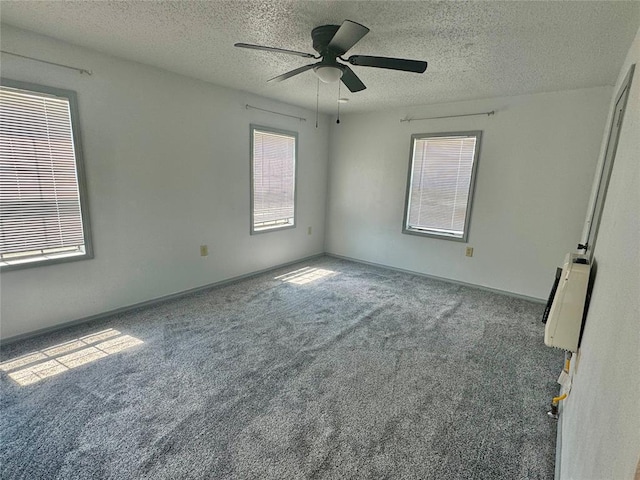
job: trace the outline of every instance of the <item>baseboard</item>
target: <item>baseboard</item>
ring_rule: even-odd
[[[564,406],[564,402],[559,402],[559,418],[557,421],[557,429],[556,444],[555,461],[554,480],[560,480],[561,476],[561,466],[562,434],[563,414]]]
[[[106,318],[115,315],[124,313],[138,309],[152,306],[179,298],[199,292],[210,289],[223,286],[243,280],[260,275],[264,273],[282,268],[302,262],[311,260],[325,256],[325,253],[320,253],[292,261],[234,277],[224,280],[167,295],[100,313],[84,317],[52,326],[26,333],[17,335],[0,340],[1,345],[5,345],[62,329]]]
[[[239,281],[302,262],[311,260],[326,256],[401,272],[454,284],[505,295],[538,303],[546,304],[546,299],[541,299],[492,288],[459,281],[427,274],[420,272],[399,268],[388,265],[365,261],[355,258],[325,252],[306,257],[224,280],[163,296],[89,316],[26,333],[17,335],[0,340],[1,344],[5,345],[62,329],[102,319],[134,310],[151,306],[205,290],[222,286]]]
[[[537,303],[546,304],[547,300],[535,297],[532,297],[507,291],[479,285],[427,274],[420,272],[404,269],[383,264],[376,263],[331,253],[324,253],[327,256],[372,266],[380,267],[391,270],[423,277],[463,286],[504,295]]]

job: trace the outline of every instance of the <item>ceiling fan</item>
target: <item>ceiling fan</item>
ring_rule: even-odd
[[[386,57],[359,55],[353,55],[346,59],[341,57],[369,32],[369,28],[347,19],[340,25],[325,25],[314,28],[311,33],[314,49],[320,54],[316,56],[309,53],[265,46],[242,43],[235,43],[236,47],[253,49],[295,55],[307,58],[321,59],[319,62],[304,66],[275,77],[269,80],[276,82],[282,81],[309,70],[313,69],[320,80],[326,83],[331,83],[341,80],[351,92],[363,91],[366,87],[349,66],[338,62],[338,60],[354,65],[381,68],[419,73],[424,73],[427,67],[427,61],[420,61]]]

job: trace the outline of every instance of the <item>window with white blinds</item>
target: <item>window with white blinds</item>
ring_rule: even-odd
[[[409,172],[405,216],[403,229],[404,233],[414,233],[466,241],[468,230],[475,173],[477,164],[481,132],[466,132],[462,133],[412,135],[412,152]]]
[[[78,128],[75,122],[76,108],[74,92],[4,80],[0,88],[0,265],[4,269],[32,266],[91,257],[88,230],[88,218],[84,210],[81,159]]]
[[[288,132],[252,126],[251,130],[252,142],[251,170],[252,174],[252,210],[251,233],[273,230],[295,226],[295,195],[296,173],[297,137],[296,132]]]

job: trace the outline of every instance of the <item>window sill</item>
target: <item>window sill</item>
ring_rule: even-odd
[[[283,230],[295,228],[295,224],[286,224],[282,225],[277,225],[264,227],[254,228],[251,229],[251,235],[258,234],[266,233],[270,232]]]
[[[444,231],[422,229],[410,228],[405,227],[402,231],[403,234],[405,234],[435,238],[455,241],[462,242],[467,242],[467,236],[466,232],[462,234],[449,233]]]
[[[93,254],[85,253],[71,252],[73,253],[53,254],[49,254],[40,256],[21,259],[9,260],[0,261],[0,270],[3,272],[36,267],[40,267],[57,264],[83,260],[93,259]]]

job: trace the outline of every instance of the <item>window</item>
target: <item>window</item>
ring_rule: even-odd
[[[408,179],[403,233],[416,234],[463,241],[467,240],[475,174],[478,160],[481,131],[471,132],[435,134],[420,134],[412,136],[412,149]]]
[[[0,88],[0,265],[3,270],[88,258],[92,258],[87,207],[84,190],[84,175],[77,117],[76,97],[74,92],[12,81],[3,79]]]
[[[251,234],[286,228],[295,227],[295,194],[296,172],[297,142],[297,133],[264,128],[251,125],[251,132],[251,230]]]

